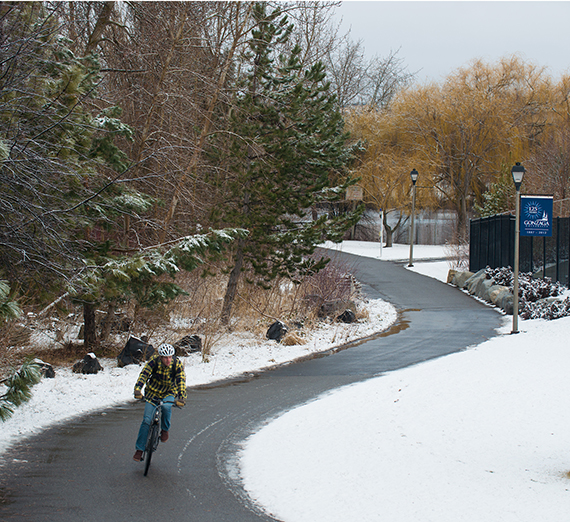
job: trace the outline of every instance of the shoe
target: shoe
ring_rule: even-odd
[[[165,430],[161,431],[161,437],[160,439],[163,443],[167,441],[169,437],[169,435],[168,431],[163,431]]]
[[[138,462],[142,461],[142,459],[143,451],[140,450],[136,450],[135,455],[134,453],[133,460],[134,460]]]

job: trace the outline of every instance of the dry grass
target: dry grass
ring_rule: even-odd
[[[453,270],[464,271],[469,270],[469,241],[459,238],[458,238],[450,242],[445,244],[444,250],[449,268]]]
[[[306,344],[307,341],[298,334],[295,332],[290,332],[285,335],[281,341],[282,344],[286,346],[302,345]]]

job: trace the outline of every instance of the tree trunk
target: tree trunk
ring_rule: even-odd
[[[393,247],[393,235],[394,233],[400,225],[402,220],[402,216],[401,213],[396,225],[392,227],[388,225],[387,221],[387,217],[388,213],[384,211],[383,216],[383,225],[386,232],[385,241],[385,247]]]
[[[90,303],[84,303],[83,309],[84,317],[84,346],[87,348],[91,348],[97,346],[97,334],[96,329],[95,308],[94,304]]]
[[[85,56],[92,52],[101,40],[105,29],[110,23],[110,19],[116,2],[110,1],[105,2],[102,10],[98,18],[92,33],[90,34],[85,51]]]
[[[105,342],[108,338],[110,334],[113,324],[115,316],[116,304],[112,302],[108,304],[107,311],[103,325],[100,335],[100,342]]]
[[[459,240],[465,240],[468,236],[468,222],[467,199],[465,196],[460,196],[459,203],[459,207],[457,211],[457,215],[458,219],[457,222],[457,235]]]
[[[234,62],[233,58],[240,40],[243,35],[253,7],[253,3],[250,3],[246,14],[234,37],[232,45],[227,54],[225,63],[218,79],[216,86],[208,104],[202,129],[192,157],[185,172],[178,178],[159,236],[159,242],[162,243],[166,241],[167,232],[175,214],[181,195],[182,189],[187,182],[188,177],[194,176],[208,136],[209,136],[214,118],[214,112],[217,105],[220,94],[225,84],[227,75]]]
[[[390,226],[385,226],[386,235],[385,236],[385,247],[392,247],[393,245],[393,230]]]
[[[235,298],[243,264],[243,248],[244,242],[241,238],[238,242],[238,246],[235,258],[235,264],[233,270],[231,271],[224,298],[221,316],[221,325],[228,326],[233,305]]]

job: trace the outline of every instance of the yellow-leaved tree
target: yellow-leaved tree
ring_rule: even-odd
[[[411,206],[410,192],[412,187],[410,172],[423,163],[409,134],[400,130],[398,116],[392,110],[354,110],[347,115],[346,122],[352,136],[362,141],[365,147],[355,174],[361,178],[360,184],[363,188],[364,200],[367,205],[383,211],[383,225],[386,232],[386,246],[391,248],[393,235],[404,219],[410,214]],[[432,189],[424,190],[417,189],[417,208],[424,206],[435,206]],[[432,184],[428,173],[423,173],[417,187],[431,187]],[[388,221],[389,216],[394,217]]]
[[[552,105],[552,87],[543,70],[527,64],[516,57],[509,57],[491,65],[478,60],[452,74],[441,84],[416,85],[400,92],[385,113],[370,114],[363,111],[353,113],[350,119],[352,132],[366,141],[367,149],[357,173],[362,176],[365,193],[376,193],[378,198],[393,194],[394,198],[383,202],[393,208],[401,207],[404,195],[410,186],[408,174],[412,167],[421,173],[418,204],[431,207],[442,206],[455,211],[457,216],[457,233],[459,239],[467,237],[468,220],[474,203],[482,204],[483,193],[517,161],[522,161],[541,144],[539,139],[547,126]]]

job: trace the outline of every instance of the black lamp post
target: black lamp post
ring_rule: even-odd
[[[516,190],[515,215],[515,240],[513,286],[513,319],[512,334],[518,333],[519,292],[519,283],[518,279],[519,271],[519,250],[520,228],[520,190],[523,178],[526,171],[524,167],[518,161],[514,167],[513,165],[511,172]]]
[[[413,184],[412,191],[412,212],[411,217],[410,240],[409,239],[410,245],[409,262],[408,267],[413,267],[413,252],[414,232],[415,212],[416,190],[416,184],[419,174],[415,168],[411,171],[410,176]]]

